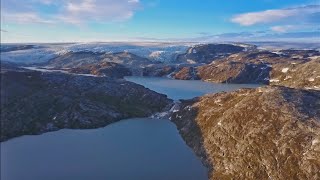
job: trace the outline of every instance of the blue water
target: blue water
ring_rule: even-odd
[[[103,128],[88,130],[62,130],[34,136],[24,136],[1,143],[1,180],[181,180],[203,180],[207,179],[207,172],[199,160],[181,138],[174,124],[167,120],[160,120],[145,118],[139,118],[120,121]],[[128,80],[138,83],[158,92],[166,94],[173,100],[191,98],[211,92],[229,91],[243,87],[257,87],[254,85],[228,85],[214,84],[198,81],[181,81],[162,78],[153,78],[127,77]]]
[[[190,99],[195,97],[204,95],[204,94],[221,92],[223,91],[228,92],[242,88],[255,88],[261,86],[256,84],[231,84],[213,83],[205,82],[197,80],[177,80],[165,78],[157,77],[136,77],[132,76],[124,78],[129,81],[144,85],[146,87],[159,93],[166,94],[170,98],[175,100],[182,99]]]

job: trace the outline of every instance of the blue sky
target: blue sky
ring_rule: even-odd
[[[319,38],[320,22],[320,0],[195,0],[184,1],[180,0],[23,0],[1,0],[1,42],[35,42],[112,41],[168,41],[183,40],[188,41],[211,40],[243,40],[281,38],[310,38],[314,40]]]

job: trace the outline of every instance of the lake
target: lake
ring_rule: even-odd
[[[166,94],[170,98],[175,100],[182,99],[190,99],[195,97],[204,95],[204,94],[221,92],[223,91],[228,92],[242,88],[256,88],[262,86],[255,84],[231,84],[213,83],[196,80],[176,80],[167,78],[155,77],[140,77],[130,76],[125,78],[126,80],[140,84],[146,87],[159,93]]]
[[[124,120],[99,129],[83,130],[71,130],[65,129],[34,136],[23,136],[1,143],[1,180],[73,180],[168,180],[176,180],[180,179],[189,180],[203,180],[207,179],[207,172],[200,161],[182,139],[179,134],[174,124],[167,120],[162,120],[146,118]],[[191,98],[212,92],[230,91],[244,87],[257,87],[257,85],[246,85],[216,84],[198,81],[185,81],[162,78],[130,77],[126,77],[127,80],[143,85],[148,88],[167,95],[174,100]]]

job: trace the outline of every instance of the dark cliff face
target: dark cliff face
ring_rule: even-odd
[[[180,110],[172,114],[171,119],[177,126],[182,136],[187,143],[202,160],[209,170],[209,179],[231,179],[236,177],[242,179],[319,179],[320,175],[319,171],[320,167],[320,91],[308,90],[300,90],[281,87],[266,87],[255,89],[244,89],[229,93],[219,93],[181,102]]]
[[[63,128],[95,128],[104,126],[122,119],[136,117],[147,117],[166,108],[172,101],[165,96],[145,88],[143,86],[122,80],[117,80],[106,78],[89,77],[56,73],[44,73],[31,71],[21,72],[11,71],[1,72],[1,141],[18,136],[29,134],[38,134],[49,131],[56,130]]]
[[[20,68],[19,67],[17,64],[9,62],[4,61],[0,61],[1,65],[0,63],[1,66],[0,69],[2,73],[9,71],[24,71],[24,69]]]
[[[216,59],[220,58],[225,57],[231,54],[238,53],[246,49],[242,47],[229,44],[205,44],[203,45],[198,45],[194,47],[189,48],[189,50],[184,54],[178,56],[177,58],[177,62],[183,62],[200,63],[209,63]]]

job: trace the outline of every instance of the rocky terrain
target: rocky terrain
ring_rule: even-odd
[[[298,88],[313,89],[320,90],[320,57],[315,59],[314,59],[301,63],[292,63],[284,65],[279,64],[275,64],[272,69],[273,69],[270,74],[270,84],[275,85],[280,85],[289,87]]]
[[[225,57],[231,54],[238,53],[245,50],[245,48],[240,46],[228,44],[203,44],[201,45],[197,45],[188,49],[187,52],[178,56],[176,61],[179,62],[186,62],[191,64],[194,63],[194,64],[199,63],[210,63],[215,59]]]
[[[90,64],[81,66],[77,68],[75,68],[67,69],[68,72],[78,74],[92,74],[92,75],[108,77],[113,78],[122,78],[125,76],[130,76],[133,74],[132,73],[129,68],[127,68],[124,66],[116,63],[108,62],[101,62],[103,63],[95,64]]]
[[[80,51],[78,52],[69,52],[67,53],[52,59],[47,63],[41,64],[47,67],[58,69],[66,68],[71,69],[77,68],[80,69],[88,69],[88,66],[94,65],[96,70],[100,66],[105,67],[105,63],[115,63],[114,66],[108,66],[113,67],[119,68],[121,66],[128,68],[131,72],[133,74],[141,75],[143,68],[149,65],[155,64],[159,64],[161,62],[152,61],[146,58],[143,58],[134,54],[128,52],[114,53],[106,53],[86,51]],[[116,64],[119,65],[120,66],[116,66]]]
[[[181,102],[179,109],[172,114],[171,119],[177,126],[182,136],[187,143],[202,160],[204,164],[209,170],[209,179],[216,179],[256,179],[320,179],[320,91],[308,90],[301,90],[282,87],[270,86],[256,89],[243,89],[229,93],[221,93],[205,96],[191,100],[185,100]]]
[[[147,66],[143,68],[143,74],[141,75],[145,76],[158,77],[162,77],[167,76],[174,72],[177,69],[175,65],[158,64],[155,65]]]
[[[39,134],[44,132],[56,130],[64,128],[95,128],[104,126],[122,119],[137,117],[146,117],[151,115],[156,112],[162,111],[173,102],[164,95],[162,95],[136,84],[122,80],[117,80],[105,77],[91,77],[74,75],[70,75],[62,73],[47,73],[23,70],[17,70],[12,66],[7,65],[2,68],[1,73],[1,141],[18,136],[30,134]]]
[[[290,57],[295,59],[310,58],[308,57],[320,56],[320,52],[315,50],[307,50],[291,49],[287,49],[285,50],[280,50],[278,53],[284,56]]]
[[[103,45],[96,47],[93,44],[91,49],[87,49],[75,44],[64,44],[62,45],[54,45],[50,48],[42,47],[37,49],[33,49],[32,54],[25,54],[29,51],[23,51],[19,50],[14,53],[8,53],[2,52],[1,56],[4,61],[12,62],[16,62],[30,66],[31,61],[33,66],[58,70],[67,70],[74,73],[85,73],[102,76],[109,73],[101,73],[105,71],[105,67],[108,66],[108,71],[116,72],[117,70],[124,71],[122,67],[118,70],[119,66],[123,66],[131,71],[130,74],[138,76],[167,76],[171,74],[180,74],[176,71],[183,70],[185,73],[187,69],[194,69],[188,67],[195,67],[201,64],[208,63],[220,58],[229,56],[231,54],[244,51],[252,51],[256,46],[243,45],[221,44],[207,44],[188,46],[190,47],[185,53],[181,50],[186,49],[186,46],[172,46],[164,47],[162,46],[152,47],[145,49],[141,46],[140,51],[134,46],[114,47],[110,45]],[[146,52],[152,53],[146,57],[137,55],[134,53],[141,54],[148,53]],[[176,78],[189,79],[187,78],[183,78],[183,73]],[[105,63],[117,63],[111,66]],[[129,49],[120,51],[121,47]],[[39,63],[34,60],[29,59],[39,59]],[[14,48],[18,48],[21,46],[11,46]],[[167,56],[170,59],[162,59]],[[106,51],[109,49],[117,52],[108,51]],[[198,78],[189,77],[193,80]],[[45,62],[42,62],[46,59],[49,59]],[[127,73],[119,73],[123,75]],[[66,48],[64,50],[60,48]],[[113,68],[116,70],[111,70]]]
[[[197,75],[197,71],[195,67],[185,67],[181,68],[178,72],[173,73],[172,77],[175,79],[184,80],[199,80],[199,76]]]
[[[191,68],[182,68],[172,76],[176,79],[200,79],[205,81],[221,83],[246,83],[263,84],[280,85],[290,87],[312,89],[320,89],[320,61],[318,55],[318,51],[305,50],[307,51],[299,50],[301,51],[286,50],[288,51],[281,51],[286,53],[280,54],[267,51],[261,51],[243,52],[231,55],[225,58],[212,61],[210,64]],[[298,59],[297,54],[300,54]],[[293,52],[293,54],[289,53]]]
[[[0,51],[1,53],[6,52],[17,51],[22,50],[26,50],[38,47],[34,45],[1,45]]]

